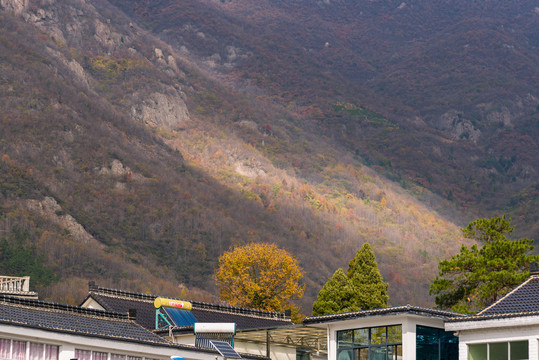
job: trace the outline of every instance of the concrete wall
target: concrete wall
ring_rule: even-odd
[[[468,360],[468,345],[473,344],[479,344],[501,342],[521,341],[528,340],[529,359],[539,360],[539,324],[531,324],[523,318],[519,319],[502,319],[483,322],[479,321],[467,324],[450,324],[446,328],[453,331],[459,328],[461,330],[456,330],[459,338],[459,360]]]

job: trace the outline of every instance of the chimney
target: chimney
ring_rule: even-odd
[[[531,262],[529,266],[530,276],[534,276],[539,275],[539,264],[536,262],[532,263]]]
[[[94,291],[98,290],[97,285],[96,287],[95,281],[89,281],[88,286],[89,284],[89,291]]]
[[[136,321],[136,316],[137,310],[135,309],[129,309],[128,311],[128,315],[129,319],[134,320],[132,321]]]

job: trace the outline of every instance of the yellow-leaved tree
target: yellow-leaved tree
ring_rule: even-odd
[[[280,311],[291,310],[294,318],[298,311],[297,307],[291,303],[290,299],[299,298],[304,294],[305,286],[300,284],[303,275],[297,260],[285,250],[278,248],[275,244],[261,243],[251,243],[241,247],[237,247],[226,252],[219,258],[219,266],[214,277],[219,287],[221,299],[230,303],[231,305],[270,311]]]

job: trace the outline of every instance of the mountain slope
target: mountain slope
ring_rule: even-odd
[[[293,22],[296,13],[284,2],[249,3],[240,9],[254,18],[239,16],[236,2],[194,2],[115,2],[125,13],[105,1],[22,2],[3,0],[0,25],[1,163],[2,168],[0,209],[4,237],[14,243],[20,240],[36,246],[60,278],[52,287],[39,289],[44,297],[56,299],[63,294],[72,303],[86,291],[84,280],[95,279],[104,284],[140,291],[209,299],[216,293],[212,276],[217,257],[231,246],[254,241],[272,241],[296,255],[305,271],[306,295],[300,304],[306,313],[322,284],[339,267],[345,266],[364,241],[371,242],[384,278],[390,282],[390,304],[431,304],[426,294],[439,260],[455,253],[463,242],[458,227],[431,209],[439,209],[456,216],[451,204],[416,184],[431,186],[448,171],[447,182],[462,172],[460,155],[477,150],[478,144],[462,139],[450,140],[439,131],[373,112],[382,100],[351,81],[358,75],[335,71],[348,63],[350,71],[370,63],[367,55],[344,58],[332,51],[339,37],[315,49],[302,46],[304,27],[294,32],[274,20]],[[435,164],[446,151],[455,158],[452,169],[437,168],[429,179],[421,166]],[[470,201],[475,178],[469,179],[471,190],[454,185],[454,199]],[[320,10],[317,16],[328,26],[334,22],[329,13]],[[372,104],[355,101],[363,92]],[[398,184],[384,179],[377,171],[389,174]],[[26,234],[23,240],[15,238],[21,228]],[[344,16],[344,28],[351,23]],[[296,6],[312,6],[299,1]],[[345,3],[345,10],[356,5]]]
[[[256,86],[276,100],[301,114],[307,131],[330,134],[368,163],[385,167],[386,174],[401,181],[413,181],[466,208],[485,215],[506,212],[517,214],[515,221],[522,234],[537,238],[533,225],[537,220],[532,213],[523,214],[511,199],[520,189],[535,185],[539,166],[538,123],[539,98],[537,85],[539,54],[536,28],[538,16],[535,2],[526,0],[511,2],[429,1],[324,1],[160,1],[156,2],[112,0],[113,3],[177,49],[239,86]],[[373,110],[385,117],[385,123],[364,121],[360,109]],[[338,104],[345,102],[357,110],[341,111]]]

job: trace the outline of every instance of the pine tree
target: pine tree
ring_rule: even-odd
[[[387,292],[388,284],[384,282],[376,263],[374,254],[369,244],[365,243],[355,256],[349,263],[350,264],[346,275],[340,267],[335,273],[331,279],[324,285],[320,291],[316,300],[313,305],[313,315],[319,315],[355,311],[368,309],[379,308],[387,306],[388,298]]]
[[[491,304],[525,280],[529,275],[529,264],[539,260],[539,255],[533,255],[533,240],[524,238],[512,241],[505,236],[514,230],[505,216],[488,219],[479,219],[471,223],[462,230],[464,236],[482,243],[482,248],[475,244],[470,248],[462,246],[459,254],[453,255],[450,259],[439,261],[439,274],[430,286],[430,294],[435,296],[435,302],[438,307],[464,313],[472,313]]]
[[[324,285],[320,291],[316,300],[313,305],[313,315],[329,314],[342,312],[351,311],[350,307],[353,294],[351,283],[347,276],[344,272],[342,268],[339,268],[329,280]]]

